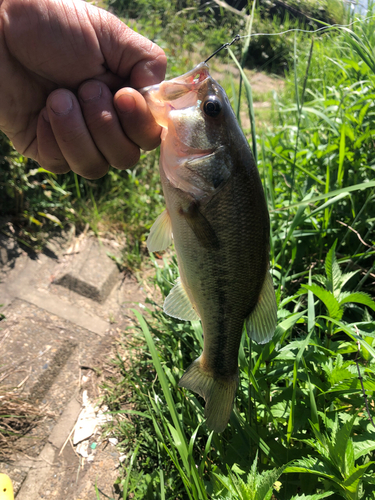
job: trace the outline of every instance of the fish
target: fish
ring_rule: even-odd
[[[247,140],[241,130],[224,89],[211,76],[206,61],[183,75],[143,89],[142,93],[155,120],[161,126],[160,173],[166,208],[157,218],[151,228],[147,241],[149,252],[161,252],[174,242],[180,277],[164,301],[164,313],[185,321],[202,320],[204,346],[202,354],[188,368],[179,381],[179,386],[199,394],[205,401],[205,418],[208,429],[218,432],[224,431],[230,419],[239,382],[238,355],[244,324],[250,337],[258,343],[266,343],[272,338],[277,322],[277,304],[269,264],[270,221],[266,200],[259,173]]]

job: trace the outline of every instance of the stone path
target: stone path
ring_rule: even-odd
[[[19,387],[17,393],[36,406],[45,408],[45,417],[28,435],[17,441],[16,449],[0,464],[0,471],[8,474],[13,482],[17,500],[35,500],[46,498],[61,500],[96,500],[95,483],[104,494],[101,498],[117,498],[113,485],[118,473],[119,457],[115,447],[97,435],[83,441],[81,452],[87,455],[85,459],[77,452],[78,448],[72,443],[77,420],[83,410],[82,395],[94,401],[99,397],[95,369],[101,366],[115,337],[130,324],[131,308],[144,300],[144,293],[134,278],[120,273],[114,261],[107,254],[116,254],[118,247],[113,241],[99,241],[91,237],[57,239],[50,241],[42,254],[31,256],[22,251],[15,242],[0,235],[0,296],[1,312],[6,318],[0,322],[0,386],[11,388]]]

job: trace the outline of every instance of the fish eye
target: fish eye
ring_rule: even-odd
[[[203,110],[207,116],[213,117],[213,118],[217,117],[220,113],[222,109],[222,105],[219,99],[215,96],[210,96],[204,101],[203,106]]]

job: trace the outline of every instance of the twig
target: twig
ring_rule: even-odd
[[[69,434],[60,450],[58,457],[59,456],[62,454],[62,453],[66,445],[70,439],[76,427],[76,424],[75,424]]]
[[[362,244],[370,248],[374,248],[373,247],[365,242],[360,235],[355,229],[343,222],[338,220],[335,221],[342,225],[346,227],[356,234],[359,240],[360,240]]]

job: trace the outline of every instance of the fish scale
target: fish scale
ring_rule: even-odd
[[[210,75],[206,64],[202,63],[191,71],[179,77],[148,88],[142,92],[156,121],[163,127],[160,162],[160,173],[167,209],[156,221],[151,230],[147,243],[150,251],[162,251],[174,240],[179,269],[180,279],[166,299],[163,309],[167,314],[185,320],[201,319],[203,329],[204,346],[202,355],[192,363],[178,384],[199,394],[206,400],[205,413],[208,428],[221,433],[227,425],[233,406],[238,383],[238,355],[244,323],[251,338],[263,344],[271,339],[276,325],[277,311],[275,295],[269,269],[269,216],[260,177],[247,141],[240,128],[224,91]]]

